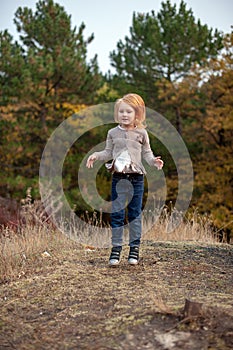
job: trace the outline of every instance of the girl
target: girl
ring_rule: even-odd
[[[127,202],[129,229],[129,247],[130,247],[128,259],[129,264],[134,265],[138,264],[139,260],[139,250],[141,238],[142,226],[141,214],[142,210],[142,203],[144,187],[144,176],[146,172],[142,164],[142,158],[146,160],[149,165],[155,166],[161,170],[164,164],[160,156],[155,157],[151,149],[148,134],[143,123],[146,117],[146,108],[143,100],[138,94],[130,93],[117,100],[114,109],[114,118],[118,126],[109,130],[106,141],[106,148],[102,151],[96,152],[89,156],[86,165],[88,168],[92,168],[95,161],[100,160],[107,161],[111,159],[112,163],[105,166],[113,173],[111,194],[112,204],[111,222],[112,234],[112,248],[109,260],[109,266],[115,266],[119,264],[123,240],[123,232],[125,221],[125,205]]]

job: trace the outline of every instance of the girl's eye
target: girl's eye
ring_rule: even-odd
[[[125,112],[129,114],[133,112],[130,110],[126,110]],[[125,110],[119,110],[119,113],[124,113],[124,111]]]

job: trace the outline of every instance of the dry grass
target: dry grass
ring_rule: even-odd
[[[7,281],[12,278],[22,276],[27,268],[28,265],[33,264],[37,264],[41,257],[49,257],[49,252],[58,250],[65,245],[70,244],[69,240],[49,222],[43,210],[39,201],[32,202],[29,188],[26,199],[22,200],[21,215],[21,219],[17,226],[18,227],[2,227],[0,230],[0,281]]]
[[[65,242],[65,237],[57,231],[46,228],[36,226],[26,225],[20,234],[6,228],[2,231],[0,239],[0,280],[5,281],[14,276],[20,276],[25,273],[23,272],[27,265],[33,262],[36,264],[38,259],[42,256],[49,256],[49,251],[61,248]]]
[[[209,348],[215,350],[232,349],[232,262],[233,252],[231,244],[211,244],[216,237],[211,230],[211,224],[207,217],[201,217],[196,212],[174,231],[166,233],[169,220],[168,211],[164,211],[155,223],[155,213],[144,216],[144,241],[141,247],[141,258],[138,265],[133,267],[127,264],[128,247],[123,247],[121,263],[117,269],[109,268],[107,262],[110,250],[83,246],[60,233],[48,220],[41,209],[40,203],[32,203],[29,197],[23,204],[23,219],[17,230],[2,228],[0,243],[0,271],[2,283],[0,287],[0,306],[1,310],[0,323],[0,343],[3,349],[51,349],[110,350],[155,349],[174,348],[174,341],[179,345],[179,349],[203,350]],[[206,306],[206,310],[213,309],[209,315],[196,318],[180,319],[185,299],[197,302]],[[90,231],[83,230],[84,226],[79,228],[84,235],[90,235]],[[92,233],[99,230],[93,225]],[[96,244],[94,236],[92,245]]]
[[[5,227],[0,230],[0,281],[6,281],[14,277],[22,275],[29,264],[37,264],[41,257],[49,257],[50,251],[57,252],[72,245],[71,241],[52,224],[41,207],[41,203],[37,201],[32,202],[30,188],[27,193],[27,197],[22,202],[21,221],[16,229]],[[202,216],[195,212],[187,219],[183,220],[179,226],[170,232],[168,232],[168,226],[171,217],[166,207],[159,216],[155,212],[143,213],[143,239],[154,242],[159,241],[189,241],[209,243],[217,243],[217,238],[211,227],[211,222],[207,216]],[[94,246],[100,246],[98,231],[96,228],[99,223],[95,217],[89,217],[89,222],[81,227],[75,229],[79,236],[79,241]],[[103,246],[107,246],[107,242],[103,242]],[[175,213],[176,218],[180,213]]]
[[[214,231],[211,219],[206,215],[201,215],[196,211],[188,214],[185,218],[181,220],[179,225],[173,230],[169,229],[171,225],[171,216],[169,211],[165,207],[164,209],[159,217],[152,213],[147,214],[144,220],[144,229],[145,233],[143,238],[147,240],[158,241],[191,241],[196,242],[209,243],[209,244],[218,242],[217,232]],[[178,218],[178,219],[182,217],[181,213],[177,212],[174,210],[172,215]]]

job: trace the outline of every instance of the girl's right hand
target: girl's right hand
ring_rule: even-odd
[[[155,161],[155,165],[159,171],[160,170],[163,168],[164,163],[162,159],[159,159],[162,157],[158,156],[156,158],[155,156],[154,163]]]
[[[97,157],[95,153],[93,153],[93,154],[89,156],[86,163],[86,167],[89,168],[93,168],[93,165],[94,163],[97,159]]]

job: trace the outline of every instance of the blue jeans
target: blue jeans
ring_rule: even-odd
[[[123,233],[125,222],[126,207],[128,210],[129,241],[129,246],[139,246],[140,244],[142,228],[142,222],[141,218],[142,212],[142,204],[144,188],[144,176],[140,174],[128,174],[114,173],[112,179],[112,188],[111,192],[112,206],[111,220],[112,234],[112,246],[122,246],[123,240]]]

